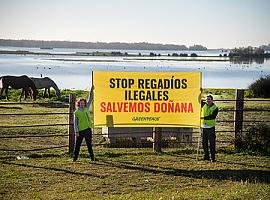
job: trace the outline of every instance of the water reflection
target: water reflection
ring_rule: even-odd
[[[254,63],[259,64],[263,64],[265,62],[269,59],[270,59],[270,58],[258,57],[252,57],[254,58],[250,57],[230,57],[230,62],[233,64],[250,64]]]

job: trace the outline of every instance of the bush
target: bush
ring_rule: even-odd
[[[266,75],[268,76],[262,77],[261,78],[257,80],[249,86],[249,89],[252,93],[254,97],[269,98],[270,98],[270,75]]]
[[[253,125],[255,126],[250,127],[244,136],[243,147],[242,145],[243,150],[244,150],[261,153],[263,154],[270,155],[270,126],[266,124],[260,123],[262,124]]]

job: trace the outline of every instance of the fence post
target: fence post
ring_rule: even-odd
[[[162,131],[160,127],[154,127],[153,130],[153,151],[156,152],[161,152],[161,146],[162,142],[161,144],[162,136]]]
[[[75,101],[76,97],[74,93],[73,93],[69,95],[69,127],[68,131],[69,135],[69,155],[72,156],[75,144],[75,136],[74,127],[73,123],[74,125],[74,120],[73,113],[75,110]]]
[[[244,90],[242,89],[237,89],[236,92],[236,97],[235,112],[234,119],[235,137],[235,147],[241,147],[242,143],[242,139],[243,137],[242,133],[243,123],[243,118],[244,100]]]

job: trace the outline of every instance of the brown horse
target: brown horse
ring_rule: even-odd
[[[25,94],[25,99],[29,88],[31,88],[33,92],[33,100],[36,100],[36,95],[37,97],[38,92],[34,83],[28,76],[24,75],[22,76],[4,76],[0,77],[0,81],[2,78],[2,88],[0,96],[2,97],[2,94],[5,89],[5,92],[7,100],[9,100],[8,95],[8,90],[9,86],[15,89],[21,89],[22,87],[22,91],[20,96],[20,100],[21,102],[22,95]]]

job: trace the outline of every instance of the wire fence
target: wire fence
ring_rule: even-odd
[[[73,123],[53,123],[53,120],[48,123],[42,124],[34,123],[27,125],[19,125],[20,120],[17,120],[17,124],[7,125],[0,124],[0,140],[16,139],[39,138],[64,138],[60,141],[65,145],[54,145],[47,147],[27,149],[19,148],[20,149],[0,148],[0,151],[11,152],[24,152],[41,151],[53,149],[61,149],[71,147],[68,143],[69,133],[67,132],[68,128],[73,126]],[[244,123],[243,127],[241,130],[241,134],[248,132],[247,127],[253,126],[256,123],[270,123],[269,113],[270,109],[264,108],[245,108],[241,109],[233,108],[221,108],[219,111],[220,115],[229,113],[228,119],[225,117],[218,118],[217,122],[220,127],[216,131],[217,135],[227,134],[223,137],[218,137],[217,143],[228,145],[235,143],[235,136],[236,132],[234,123]],[[114,132],[112,136],[108,133],[104,133],[101,129],[94,129],[93,136],[95,142],[92,146],[121,147],[152,147],[153,143],[153,130],[143,131],[139,131],[135,129],[131,132]],[[162,147],[176,147],[180,145],[197,145],[197,141],[200,136],[200,129],[185,128],[180,130],[169,130],[171,131],[162,130],[163,137],[160,143]],[[64,116],[69,117],[73,115],[73,112],[51,112],[50,108],[61,107],[67,108],[71,105],[60,103],[33,103],[23,102],[19,103],[15,102],[10,102],[6,103],[0,102],[0,108],[4,106],[6,108],[11,105],[43,106],[48,107],[48,112],[40,112],[36,113],[28,112],[20,113],[16,112],[14,113],[0,113],[0,117],[4,118],[11,117],[27,117],[31,116],[40,117],[37,119],[42,119],[46,116]],[[256,116],[256,112],[262,113],[263,112],[267,113],[265,119],[261,120],[248,118],[249,119],[232,119],[236,112],[251,113]],[[45,127],[50,127],[54,128],[59,127],[66,127],[66,132],[59,134],[55,133],[45,134],[40,134],[40,132],[31,131],[30,128],[43,128]],[[218,102],[236,102],[240,101],[249,102],[263,102],[270,103],[270,100],[266,99],[248,100],[230,99],[232,100],[215,100]],[[107,139],[111,137],[115,139],[114,143],[109,143],[103,138]],[[22,132],[21,134],[18,134],[18,128]],[[11,129],[16,129],[16,131],[12,133]],[[189,138],[185,140],[183,138],[188,136]],[[28,130],[26,135],[24,130]],[[2,135],[3,132],[9,133]],[[43,129],[43,133],[47,131]],[[138,141],[137,138],[141,138]]]

